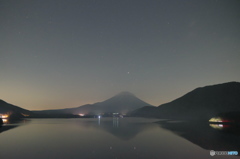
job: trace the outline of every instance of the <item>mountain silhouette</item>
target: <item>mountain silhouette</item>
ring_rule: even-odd
[[[20,118],[25,116],[29,116],[33,114],[31,111],[27,110],[22,108],[8,103],[2,100],[0,100],[0,114],[6,114],[10,115],[11,118]]]
[[[129,92],[122,92],[102,102],[100,102],[92,104],[87,104],[79,107],[73,108],[60,109],[52,110],[34,111],[35,113],[44,114],[91,114],[108,113],[112,113],[116,112],[125,114],[126,113],[133,110],[140,108],[144,106],[151,105],[147,103],[138,98],[133,94]]]
[[[240,82],[230,82],[226,83],[209,86],[203,87],[198,88],[171,102],[161,105],[157,107],[144,107],[134,111],[131,114],[135,116],[156,117],[160,118],[175,119],[208,119],[221,113],[229,112],[240,111]]]

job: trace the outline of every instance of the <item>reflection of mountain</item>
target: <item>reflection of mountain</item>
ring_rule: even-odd
[[[7,131],[14,128],[18,127],[18,125],[9,125],[7,126],[0,126],[0,133],[5,132],[3,131]]]
[[[92,127],[94,128],[103,130],[117,137],[122,140],[129,140],[133,138],[138,134],[143,131],[153,128],[157,124],[148,122],[148,123],[137,122],[138,119],[136,118],[103,118],[99,119],[95,118],[96,119],[84,121],[80,122],[80,125],[86,127]]]
[[[110,112],[111,113],[113,112],[126,113],[131,110],[133,110],[150,104],[147,103],[141,100],[131,93],[127,92],[123,92],[113,96],[113,97],[102,102],[100,102],[93,104],[89,104],[85,105],[75,108],[59,109],[53,110],[35,111],[36,113],[47,114],[66,114],[64,113],[71,114],[85,114],[92,113],[96,114],[101,113],[106,113]]]
[[[116,118],[112,120],[114,121],[104,122],[102,122],[101,128],[106,131],[119,138],[123,140],[128,140],[135,137],[136,135],[142,131],[149,129],[154,125],[152,124],[137,123],[139,124],[134,123],[124,122],[126,121]]]
[[[158,107],[144,107],[132,112],[132,115],[139,116],[154,117],[170,119],[201,119],[208,120],[212,117],[220,113],[229,112],[240,111],[240,82],[228,82],[230,83],[216,84],[218,85],[209,86],[198,88],[171,102],[163,104]]]
[[[238,132],[239,132],[239,129],[235,129],[230,131],[221,131],[213,128],[208,125],[210,124],[203,122],[170,122],[166,121],[164,122],[158,122],[160,125],[160,127],[164,128],[173,132],[178,135],[195,144],[203,148],[208,150],[225,151],[236,151],[240,152],[240,145],[239,147],[240,139],[238,134],[234,133],[234,130]]]
[[[16,120],[13,122],[9,122],[8,120],[7,124],[5,124],[1,126],[0,127],[0,133],[10,130],[14,128],[16,128],[23,125],[28,123],[30,121],[28,120],[23,120],[22,119],[18,120],[16,122]]]

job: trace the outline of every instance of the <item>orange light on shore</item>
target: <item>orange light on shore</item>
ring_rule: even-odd
[[[0,119],[1,117],[3,122],[5,125],[8,121],[8,119],[9,115],[7,114],[0,114]]]
[[[5,119],[6,119],[10,116],[7,114],[0,114],[0,118]]]
[[[6,119],[10,116],[8,115],[1,115],[2,120],[3,119]]]

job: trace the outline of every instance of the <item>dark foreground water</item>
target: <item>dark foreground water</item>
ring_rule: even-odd
[[[196,159],[213,158],[239,158],[239,156],[210,156],[210,150],[221,151],[240,151],[240,140],[239,131],[232,130],[230,131],[222,131],[224,128],[218,126],[212,127],[205,123],[193,123],[166,121],[155,122],[159,119],[129,118],[95,118],[93,119],[34,119],[15,124],[4,125],[0,130],[0,158],[3,159],[83,159],[134,159],[185,158],[192,158]]]

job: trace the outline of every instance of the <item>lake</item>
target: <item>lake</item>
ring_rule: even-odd
[[[210,150],[221,151],[236,151],[240,152],[240,140],[239,131],[232,130],[230,131],[221,131],[224,129],[219,129],[206,123],[194,123],[142,118],[83,118],[79,119],[28,119],[16,124],[7,124],[0,128],[0,159],[49,159],[53,158],[60,159],[128,159],[147,159],[170,158],[192,158],[196,159],[211,158],[210,154]],[[237,158],[240,156],[215,155],[214,158]]]

